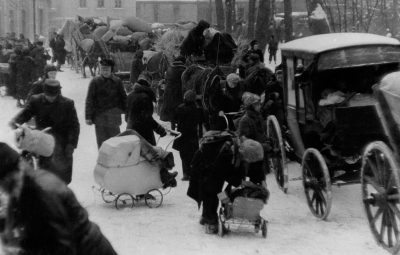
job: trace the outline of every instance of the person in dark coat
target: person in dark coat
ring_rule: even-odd
[[[265,95],[265,99],[262,105],[261,112],[265,120],[269,115],[274,115],[282,126],[284,122],[284,117],[283,94],[283,83],[282,70],[278,70],[271,80],[267,85],[266,89],[264,93]]]
[[[57,67],[53,65],[46,65],[46,66],[44,69],[44,74],[38,81],[34,82],[27,97],[28,102],[32,96],[35,95],[39,94],[44,93],[45,80],[48,79],[50,79],[55,80],[57,75]]]
[[[65,48],[65,42],[63,36],[60,34],[58,34],[55,41],[53,46],[54,46],[55,59],[57,60],[57,65],[58,71],[62,71],[61,68],[61,66],[65,64],[65,61],[67,52]]]
[[[249,65],[246,71],[246,77],[243,81],[244,91],[250,92],[256,94],[260,96],[265,90],[268,83],[273,75],[273,72],[269,69],[265,67],[263,63],[261,63],[258,54],[253,53],[249,57]]]
[[[2,192],[2,206],[7,205],[4,209],[5,213],[0,219],[2,223],[1,233],[2,247],[6,254],[27,254],[38,255],[42,254],[75,255],[116,255],[115,250],[96,224],[89,220],[88,213],[80,204],[72,191],[56,176],[44,170],[35,170],[14,150],[6,144],[0,143],[0,184]]]
[[[192,29],[184,40],[181,45],[180,51],[180,55],[185,57],[186,58],[190,57],[192,55],[197,56],[201,56],[203,55],[205,40],[203,33],[206,29],[210,27],[210,24],[204,20],[200,20],[197,26]]]
[[[134,55],[133,59],[132,59],[130,76],[130,80],[131,84],[135,84],[138,79],[140,75],[143,71],[144,69],[143,60],[143,52],[142,50],[138,50]]]
[[[150,85],[147,81],[143,79],[139,79],[138,83],[134,83],[133,90],[128,96],[127,101],[127,129],[132,129],[136,131],[147,141],[155,147],[156,143],[154,132],[158,133],[163,138],[166,134],[165,129],[158,123],[154,120],[152,116],[154,111],[154,107],[153,103],[156,101],[156,97],[153,91],[151,90]]]
[[[44,47],[43,46],[43,42],[41,41],[39,41],[35,43],[35,45],[30,54],[31,57],[33,58],[35,66],[34,79],[35,80],[36,80],[44,75],[44,69],[48,59],[49,61],[50,57],[45,51]]]
[[[100,69],[101,75],[95,78],[90,82],[86,100],[85,116],[87,125],[95,124],[96,138],[99,149],[104,141],[119,134],[120,132],[121,118],[121,114],[125,113],[126,107],[126,100],[127,96],[121,80],[117,76],[113,75],[112,70],[114,66],[114,61],[110,59],[105,59],[100,62]]]
[[[249,57],[252,54],[257,54],[261,63],[264,63],[264,55],[263,51],[259,48],[259,44],[257,40],[254,40],[250,42],[250,47],[247,54]]]
[[[8,89],[8,93],[15,98],[17,97],[16,81],[17,77],[16,59],[22,54],[22,52],[21,48],[18,47],[14,49],[14,51],[10,54],[9,65],[9,71],[10,75]]]
[[[16,75],[17,101],[17,106],[19,107],[23,106],[30,90],[31,85],[34,80],[34,71],[35,67],[34,65],[34,61],[29,55],[29,48],[23,48],[21,54],[22,55],[17,56],[15,60]]]
[[[174,126],[173,116],[177,106],[183,102],[182,85],[182,80],[181,78],[183,73],[186,69],[186,66],[184,65],[185,59],[184,57],[177,57],[170,67],[168,68],[165,79],[166,79],[162,109],[161,110],[160,119],[163,121],[168,121],[172,122],[173,130]]]
[[[240,119],[239,124],[238,132],[239,138],[243,141],[247,139],[251,139],[258,142],[263,146],[264,152],[265,157],[271,148],[267,140],[266,132],[267,128],[265,123],[260,112],[261,108],[261,99],[258,95],[248,92],[243,95],[243,104],[246,112],[244,116]],[[250,163],[248,167],[248,175],[253,183],[258,184],[265,184],[265,179],[264,162],[263,160],[258,162]]]
[[[75,107],[73,101],[61,95],[61,88],[60,83],[56,80],[47,79],[45,83],[44,94],[34,95],[23,110],[11,121],[11,126],[15,127],[15,124],[24,124],[32,118],[35,118],[36,128],[40,130],[50,128],[52,129],[48,132],[54,136],[56,143],[53,155],[49,158],[41,158],[39,163],[42,167],[51,171],[68,184],[71,182],[72,177],[73,157],[73,153],[78,143],[80,128]]]
[[[276,63],[276,56],[278,49],[278,39],[277,41],[274,37],[274,35],[271,35],[269,40],[268,43],[269,61],[270,64],[273,59],[274,61],[275,65]]]
[[[174,141],[173,148],[178,151],[179,151],[182,163],[183,176],[182,180],[185,181],[189,180],[190,176],[190,165],[192,160],[195,153],[199,148],[198,141],[197,128],[199,124],[202,120],[201,114],[201,110],[196,106],[196,95],[194,91],[188,90],[184,96],[184,103],[180,104],[176,109],[175,115],[175,119],[178,126],[177,129],[182,135],[181,137]]]

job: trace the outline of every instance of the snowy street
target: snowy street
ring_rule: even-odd
[[[255,234],[253,229],[233,230],[221,239],[218,235],[207,235],[199,222],[201,211],[198,210],[196,202],[186,196],[188,183],[180,180],[182,176],[181,164],[178,153],[174,151],[178,186],[165,196],[162,208],[149,209],[144,203],[135,205],[133,209],[116,210],[113,204],[104,203],[99,192],[94,187],[93,172],[97,157],[94,126],[85,125],[84,114],[85,99],[90,78],[84,79],[78,74],[64,66],[63,71],[56,76],[61,83],[63,95],[74,100],[81,126],[81,130],[78,147],[74,154],[74,169],[71,187],[84,207],[88,210],[92,221],[96,222],[120,255],[171,254],[177,255],[200,254],[264,254],[294,254],[298,255],[323,254],[346,254],[359,255],[372,254],[377,255],[389,253],[377,245],[369,229],[361,199],[361,188],[359,184],[345,187],[333,187],[333,201],[331,213],[327,221],[320,221],[313,216],[308,208],[302,187],[300,167],[297,163],[289,164],[289,190],[287,195],[278,188],[273,174],[267,176],[271,196],[261,215],[269,221],[267,239],[262,238],[261,233]],[[7,123],[18,111],[15,100],[9,97],[0,97],[0,140],[12,143],[13,134]],[[160,140],[160,144],[163,148],[173,137],[168,136]]]

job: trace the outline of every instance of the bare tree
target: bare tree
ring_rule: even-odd
[[[264,50],[266,46],[268,38],[269,33],[268,29],[270,24],[271,10],[271,1],[269,0],[261,0],[258,7],[257,23],[256,24],[255,37],[259,43],[261,49]]]
[[[248,17],[248,30],[247,37],[251,39],[254,38],[254,32],[255,20],[256,14],[255,16],[256,10],[256,0],[249,0]]]
[[[216,15],[217,21],[217,26],[218,30],[223,31],[225,30],[225,16],[223,2],[222,0],[215,0]]]
[[[285,32],[285,41],[288,41],[292,40],[293,36],[293,29],[292,10],[292,5],[291,0],[284,0],[284,14]]]

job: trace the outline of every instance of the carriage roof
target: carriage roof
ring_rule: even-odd
[[[331,33],[329,34],[315,35],[291,41],[282,45],[281,48],[282,54],[285,56],[296,55],[296,53],[301,53],[305,54],[316,55],[325,52],[339,49],[360,46],[399,46],[400,42],[396,39],[386,37],[378,35],[365,33]]]

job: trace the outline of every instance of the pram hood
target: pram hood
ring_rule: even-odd
[[[140,160],[141,145],[140,138],[135,135],[124,136],[114,137],[107,140],[103,143],[99,150],[97,162],[98,164],[108,168],[113,168],[130,166],[138,164]]]

